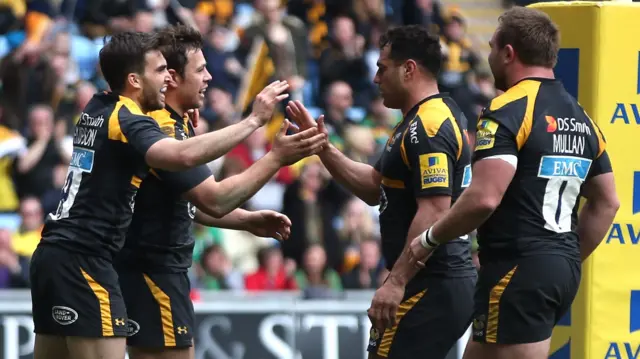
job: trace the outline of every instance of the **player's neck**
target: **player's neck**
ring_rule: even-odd
[[[439,93],[438,87],[436,82],[423,82],[411,89],[407,93],[407,100],[404,106],[400,109],[405,117],[409,111],[419,103],[428,97],[435,95]]]
[[[553,69],[542,67],[523,67],[516,72],[509,82],[509,88],[513,86],[524,79],[529,78],[535,78],[556,79],[554,74]]]
[[[169,91],[166,94],[166,96],[165,105],[170,108],[178,114],[182,115],[186,113],[188,111],[180,103],[180,101],[178,101],[177,96],[173,96]]]
[[[135,103],[142,111],[146,113],[147,111],[148,110],[144,109],[139,99],[137,92],[129,91],[123,91],[118,94],[118,95],[129,99]]]

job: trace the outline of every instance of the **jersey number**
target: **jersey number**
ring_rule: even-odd
[[[63,187],[59,204],[55,213],[52,217],[52,219],[56,220],[68,217],[70,209],[73,205],[82,179],[82,175],[83,171],[75,167],[69,167],[68,174]]]
[[[571,231],[572,218],[573,208],[574,208],[581,189],[582,181],[580,178],[550,178],[547,183],[543,201],[542,212],[545,222],[545,228],[558,233],[565,233]]]

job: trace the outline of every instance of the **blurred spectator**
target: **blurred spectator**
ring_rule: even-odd
[[[234,270],[231,262],[224,252],[221,246],[217,245],[211,245],[205,249],[201,256],[201,265],[202,274],[199,279],[198,287],[202,289],[211,290],[240,290],[244,289],[244,280],[242,274]]]
[[[56,211],[58,205],[62,189],[67,179],[68,173],[68,164],[59,164],[54,167],[52,172],[53,184],[53,188],[47,191],[40,199],[41,204],[44,210],[45,215],[46,214]]]
[[[430,29],[434,33],[439,33],[444,26],[442,5],[440,1],[436,0],[418,0],[414,1],[402,1],[404,6],[402,9],[402,15],[404,18],[404,24],[414,24],[421,25]]]
[[[346,16],[339,16],[333,20],[331,28],[331,40],[329,48],[323,51],[320,61],[320,93],[324,93],[328,86],[336,81],[344,81],[349,85],[356,95],[353,101],[356,106],[366,107],[370,99],[370,94],[372,86],[369,76],[369,71],[364,58],[365,42],[365,38],[355,32],[355,25],[353,20]]]
[[[377,237],[378,228],[375,227],[371,214],[368,210],[368,206],[365,202],[355,196],[345,204],[342,214],[342,226],[339,232],[340,240],[345,252],[343,265],[340,271],[350,271],[360,260],[359,250],[361,242]]]
[[[263,290],[269,291],[278,290],[292,290],[297,289],[294,276],[296,266],[294,262],[290,260],[284,261],[280,248],[273,247],[264,247],[257,252],[259,267],[256,272],[245,277],[245,288],[250,291]]]
[[[27,197],[21,200],[19,213],[21,217],[21,223],[17,233],[14,233],[12,237],[12,246],[14,250],[18,255],[30,258],[35,250],[41,238],[41,233],[44,222],[44,215],[41,204],[38,198],[32,197]]]
[[[72,99],[67,105],[58,109],[58,116],[62,119],[57,126],[63,126],[66,134],[72,135],[76,124],[82,112],[90,100],[97,91],[96,87],[92,83],[83,81],[78,83],[75,87]]]
[[[260,41],[265,40],[270,56],[274,63],[275,69],[274,78],[288,81],[293,99],[302,100],[301,91],[305,81],[307,56],[307,35],[305,27],[301,20],[293,16],[286,15],[280,0],[254,0],[255,7],[259,14],[253,23],[244,31],[243,40],[244,45],[248,50],[256,40]]]
[[[338,272],[327,266],[327,260],[326,253],[322,246],[318,244],[313,244],[305,251],[303,263],[302,267],[296,272],[295,277],[297,286],[300,290],[304,290],[308,288],[322,288],[330,290],[342,290],[342,284]]]
[[[9,231],[5,229],[0,229],[0,288],[8,289],[11,288],[28,288],[29,283],[28,279],[29,273],[28,267],[29,263],[29,259],[23,256],[19,256],[12,248],[11,239],[11,235]]]
[[[311,45],[311,50],[310,55],[312,59],[318,59],[323,51],[328,45],[328,25],[335,16],[343,12],[342,8],[346,2],[342,0],[287,0],[287,12],[291,15],[296,17],[302,20],[308,30],[308,40]]]
[[[326,89],[324,117],[325,115],[325,124],[329,133],[329,139],[332,144],[342,150],[344,146],[344,135],[345,127],[350,123],[354,121],[347,116],[347,111],[353,104],[353,92],[349,84],[343,81],[337,81],[330,84]]]
[[[234,0],[199,0],[194,11],[194,16],[197,22],[204,22],[205,18],[208,23],[212,23],[225,26],[228,25],[234,13]],[[207,32],[201,31],[203,33]]]
[[[18,198],[16,194],[10,169],[15,158],[26,150],[26,141],[18,132],[11,130],[6,126],[0,125],[0,212],[12,212],[16,210],[18,206]]]
[[[466,37],[466,22],[461,12],[456,8],[451,8],[448,12],[446,19],[443,35],[441,37],[441,42],[443,57],[443,63],[442,70],[439,76],[439,87],[442,92],[448,92],[464,112],[467,118],[472,118],[476,117],[474,96],[469,87],[469,76],[477,67],[479,63],[479,59],[471,46],[471,42]]]
[[[128,0],[87,0],[84,13],[81,15],[80,22],[83,32],[90,38],[100,38],[105,36],[112,31],[116,32],[129,30],[133,30],[133,23],[132,18],[134,11],[133,2]]]
[[[225,165],[228,160],[233,169],[226,167],[225,175],[230,176],[244,171],[261,158],[271,149],[271,144],[267,142],[265,135],[265,128],[261,127],[255,131],[242,143],[230,151],[225,157]],[[285,186],[293,181],[293,173],[289,167],[282,167],[276,174],[273,179],[260,189],[248,202],[247,208],[251,210],[272,209],[277,211],[281,210],[283,194],[285,190]]]
[[[215,26],[211,31],[206,39],[205,45],[203,49],[203,53],[207,61],[207,69],[212,76],[212,80],[209,85],[215,88],[231,93],[235,93],[238,87],[241,78],[246,72],[239,61],[235,58],[234,54],[227,49],[227,39],[230,32],[229,30],[220,26]],[[229,105],[228,111],[233,110],[233,106]]]
[[[375,156],[376,152],[376,142],[372,130],[369,128],[361,126],[350,125],[346,127],[344,140],[345,142],[344,154],[350,158],[359,162],[366,163],[373,163],[379,158]]]
[[[54,2],[46,0],[32,0],[28,1],[10,1],[10,7],[14,10],[13,15],[17,17],[22,17],[25,33],[24,41],[20,45],[15,54],[17,61],[22,61],[33,62],[33,59],[37,57],[41,49],[41,43],[43,38],[50,27],[57,9],[60,6]]]
[[[353,0],[353,11],[359,25],[374,26],[382,23],[385,19],[385,2],[382,0]],[[371,32],[371,27],[359,29],[361,33]]]
[[[282,243],[283,252],[286,257],[294,259],[298,266],[302,266],[304,250],[311,244],[321,244],[326,251],[328,264],[332,269],[340,270],[343,254],[335,225],[336,219],[344,203],[351,196],[334,181],[329,179],[328,172],[317,158],[309,160],[302,168],[299,179],[287,187],[284,196],[282,213],[288,216],[292,223],[290,239]]]
[[[360,261],[354,268],[343,275],[343,284],[345,289],[377,289],[382,283],[382,275],[384,272],[384,268],[381,264],[380,246],[378,241],[371,239],[367,239],[360,243]]]
[[[73,106],[75,102],[76,91],[75,86],[81,79],[78,65],[71,56],[72,52],[72,38],[70,32],[60,30],[53,33],[50,45],[45,53],[46,58],[55,74],[55,81],[52,98],[50,103],[55,111],[66,105]]]
[[[367,113],[362,123],[363,126],[371,129],[375,142],[376,146],[374,158],[379,158],[386,145],[386,143],[395,126],[402,120],[402,114],[400,111],[387,108],[384,106],[382,97],[377,93],[369,105]]]
[[[207,92],[207,101],[204,109],[200,112],[202,117],[212,125],[212,129],[216,129],[223,128],[240,120],[240,115],[234,108],[232,93],[225,89],[216,85]]]
[[[27,150],[19,156],[15,162],[15,177],[17,192],[20,198],[27,196],[35,196],[42,199],[48,191],[56,190],[54,183],[54,168],[61,164],[67,165],[70,161],[70,157],[63,148],[62,139],[54,135],[54,125],[53,112],[49,106],[43,105],[35,105],[29,112],[28,123]],[[57,203],[42,203],[46,213],[55,211]]]

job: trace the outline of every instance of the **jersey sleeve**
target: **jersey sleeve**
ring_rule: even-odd
[[[483,118],[478,121],[476,136],[476,141],[473,159],[474,162],[481,159],[494,156],[509,155],[517,156],[518,150],[515,135],[508,130],[505,126],[494,120],[489,118]]]
[[[594,177],[598,175],[607,173],[612,172],[612,166],[606,149],[599,157],[594,160],[589,170],[588,174],[587,179]]]
[[[500,96],[494,98],[488,106],[482,110],[476,125],[476,141],[473,158],[473,162],[485,158],[497,156],[517,156],[520,149],[526,141],[531,130],[531,117],[528,113],[528,102],[535,100],[528,97],[527,93],[516,87],[514,87]]]
[[[125,106],[122,106],[118,112],[118,118],[120,129],[127,141],[135,150],[143,155],[145,155],[149,148],[158,141],[169,137],[164,133],[162,131],[155,120],[148,116],[132,114]]]
[[[445,119],[437,130],[425,127],[433,127],[433,124],[416,117],[410,124],[403,136],[403,146],[407,163],[411,170],[410,184],[416,196],[451,195],[453,190],[454,171],[458,150],[458,144],[451,120]]]
[[[201,165],[184,171],[174,172],[155,169],[154,171],[158,178],[167,183],[170,187],[175,189],[178,193],[185,193],[199,185],[213,174],[207,165]]]

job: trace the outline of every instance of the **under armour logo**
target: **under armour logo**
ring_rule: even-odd
[[[187,334],[188,330],[189,329],[185,326],[181,326],[177,327],[177,333],[180,334]]]
[[[114,321],[116,326],[124,326],[125,324],[125,319],[123,318],[115,318]]]

